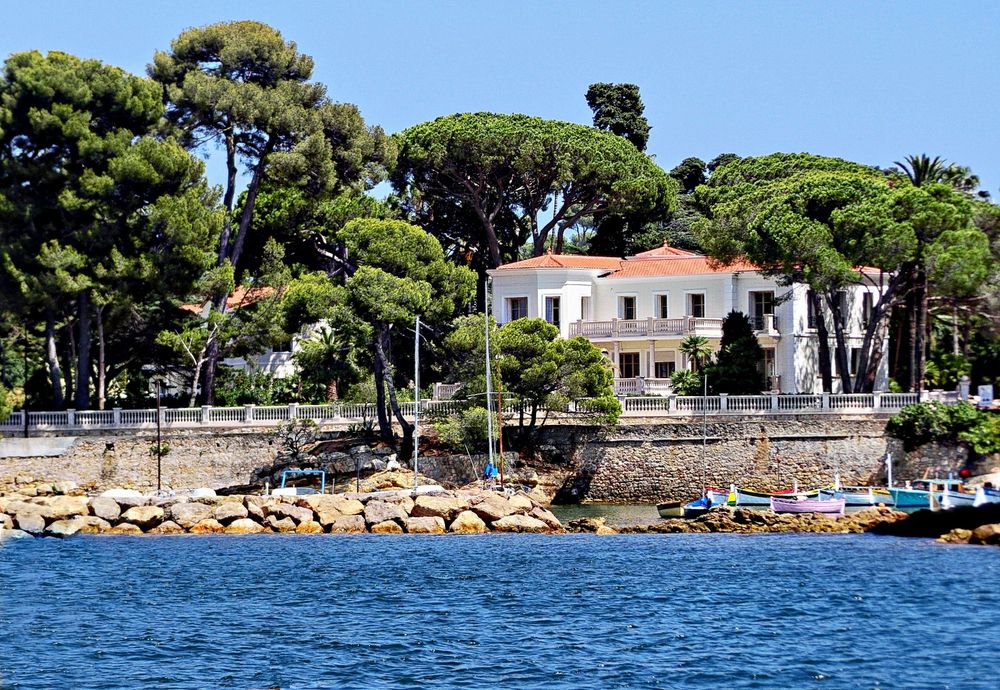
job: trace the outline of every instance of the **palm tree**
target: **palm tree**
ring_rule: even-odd
[[[692,364],[694,370],[701,370],[707,359],[712,353],[712,349],[707,338],[703,336],[695,335],[690,335],[683,340],[679,348],[680,352],[688,356]]]
[[[905,162],[895,161],[894,164],[900,167],[910,180],[913,185],[918,187],[930,183],[940,182],[945,179],[948,169],[945,165],[946,161],[937,155],[932,159],[925,154],[906,156]]]

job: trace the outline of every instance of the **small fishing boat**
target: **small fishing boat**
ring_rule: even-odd
[[[683,517],[685,512],[683,501],[672,501],[670,502],[657,503],[657,509],[658,513],[661,518],[672,518]]]
[[[729,496],[728,494],[709,489],[704,495],[684,506],[683,513],[684,517],[690,518],[697,517],[715,508],[727,505]]]
[[[932,507],[932,497],[935,504],[945,507],[951,507],[955,505],[972,505],[974,501],[974,494],[966,494],[950,489],[962,485],[961,480],[951,479],[922,479],[909,482],[903,487],[891,487],[887,490],[892,495],[896,509],[923,509]],[[950,505],[946,505],[945,492],[950,500],[954,496],[959,496]],[[965,502],[963,496],[970,496],[971,500]]]
[[[831,499],[810,499],[784,498],[772,496],[770,500],[770,508],[777,513],[806,513],[843,514],[845,510],[845,499],[841,498]]]
[[[733,488],[730,493],[729,500],[729,505],[740,507],[756,506],[763,507],[769,507],[771,498],[792,499],[809,499],[818,497],[818,491],[812,491],[800,492],[795,490],[778,492],[761,492],[743,489]]]
[[[1000,503],[1000,490],[992,488],[983,487],[979,487],[976,492],[973,505],[977,507],[993,503]]]
[[[819,490],[819,498],[823,500],[838,498],[844,498],[847,506],[876,506],[881,504],[890,507],[894,505],[894,499],[891,493],[884,488],[856,486],[838,488],[823,488]]]

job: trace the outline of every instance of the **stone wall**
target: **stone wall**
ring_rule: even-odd
[[[694,419],[620,426],[611,433],[571,426],[547,429],[542,454],[569,461],[577,468],[560,493],[559,500],[634,503],[688,499],[699,494],[705,485],[725,489],[731,484],[762,490],[775,490],[791,487],[796,480],[801,488],[831,484],[838,470],[843,484],[878,482],[888,441],[884,435],[885,420],[870,417],[838,418],[825,415],[762,420],[758,418],[730,418],[717,422],[709,421],[703,438],[701,421]]]

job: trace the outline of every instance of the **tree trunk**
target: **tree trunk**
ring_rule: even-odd
[[[809,294],[812,301],[816,320],[818,347],[818,365],[821,377],[823,392],[832,392],[832,378],[831,361],[829,345],[829,335],[824,316],[821,299],[818,293],[811,290]]]
[[[827,292],[826,298],[829,308],[834,329],[836,369],[841,380],[842,393],[848,393],[853,389],[845,335],[844,316],[840,303],[840,296],[839,291]]]
[[[338,398],[338,394],[337,383],[336,379],[332,379],[327,382],[325,396],[326,402],[335,402]]]
[[[267,159],[274,146],[273,139],[269,139],[266,144],[256,166],[248,188],[240,221],[238,232],[228,257],[234,268],[237,267],[252,217],[256,199],[266,170]]]
[[[75,324],[67,324],[64,329],[65,339],[64,362],[63,373],[65,384],[65,398],[67,401],[74,398],[74,365],[76,361],[77,351],[75,333]]]
[[[104,332],[103,325],[103,316],[105,305],[100,305],[96,310],[96,320],[98,339],[97,391],[98,405],[98,410],[104,410],[106,399],[106,363],[105,359],[106,353]]]
[[[374,361],[374,374],[376,393],[376,410],[381,440],[394,447],[394,439],[386,407],[385,379],[388,366],[383,346],[383,329],[387,331],[387,327],[380,325],[375,330],[373,337],[373,346],[375,354]]]
[[[917,289],[915,299],[915,307],[916,307],[913,332],[914,332],[913,354],[914,370],[914,386],[913,391],[919,393],[923,387],[924,368],[926,357],[925,347],[926,349],[927,309],[927,294],[926,275],[923,269],[918,269],[916,279]]]
[[[45,346],[55,409],[59,410],[63,409],[65,405],[61,380],[62,376],[56,343],[55,324],[54,314],[51,309],[46,309]]]
[[[89,408],[90,360],[91,334],[90,297],[87,291],[80,292],[77,299],[78,315],[77,372],[75,403],[77,410],[85,410]]]

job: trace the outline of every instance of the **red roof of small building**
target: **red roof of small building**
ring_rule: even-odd
[[[541,256],[501,265],[498,270],[533,268],[591,269],[616,269],[626,260],[610,257],[552,254],[548,253]]]
[[[258,287],[237,286],[231,294],[227,297],[226,306],[228,310],[244,307],[254,303],[274,293],[276,289],[268,286]],[[187,304],[181,305],[181,309],[200,314],[206,303],[201,304]]]

